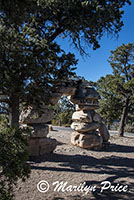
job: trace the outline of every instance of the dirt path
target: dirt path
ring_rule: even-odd
[[[71,133],[70,129],[55,128],[55,130],[50,132],[49,134],[52,138],[56,138],[58,142],[58,145],[54,153],[39,160],[29,162],[31,163],[32,172],[30,178],[24,183],[19,180],[17,188],[15,188],[15,199],[18,200],[87,200],[94,199],[99,200],[103,199],[109,200],[109,199],[113,200],[118,199],[116,200],[125,199],[134,200],[134,137],[129,137],[129,136],[121,138],[112,135],[110,141],[110,147],[106,150],[98,151],[94,151],[82,149],[71,145],[70,142],[70,137]],[[48,185],[44,185],[47,183],[38,184],[42,180],[46,180],[49,184],[49,190],[46,192],[41,192],[37,189],[37,183],[40,190],[45,190]],[[57,183],[61,183],[61,187],[58,187]]]

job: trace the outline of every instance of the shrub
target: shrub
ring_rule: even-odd
[[[134,133],[134,126],[133,126],[129,124],[128,123],[125,127],[125,132]]]
[[[10,128],[6,126],[2,127],[0,130],[0,200],[12,200],[13,198],[13,186],[16,185],[18,179],[21,178],[24,182],[26,178],[28,178],[30,171],[30,167],[27,162],[28,156],[28,145],[26,140],[23,136],[22,132],[23,130],[19,128]]]

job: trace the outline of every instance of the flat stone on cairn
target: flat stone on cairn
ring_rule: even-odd
[[[53,111],[52,109],[48,109],[48,107],[49,106],[46,105],[42,106],[42,108],[40,108],[41,112],[40,110],[41,114],[39,114],[39,111],[35,108],[30,106],[21,112],[19,121],[21,125],[22,124],[26,124],[30,125],[33,124],[31,125],[36,124],[36,125],[39,124],[44,124],[52,120],[53,118]]]
[[[109,137],[109,133],[106,127],[102,122],[101,116],[97,113],[96,114],[95,109],[99,108],[99,105],[98,100],[100,97],[99,95],[94,88],[86,84],[82,83],[83,84],[80,84],[76,91],[74,95],[70,96],[69,99],[73,104],[76,104],[76,112],[73,113],[72,118],[73,122],[71,125],[71,127],[75,132],[72,133],[71,138],[71,143],[82,148],[89,149],[101,149],[104,145],[104,144],[108,143]]]

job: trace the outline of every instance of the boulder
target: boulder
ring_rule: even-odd
[[[38,138],[42,137],[46,137],[47,136],[49,132],[49,128],[48,125],[40,125],[38,126],[34,126],[33,130],[32,131],[30,136],[34,138],[37,137],[35,138],[40,137]]]
[[[75,112],[74,112],[72,116],[72,120],[76,122],[78,121],[79,122],[84,122],[91,123],[92,122],[92,118],[91,113],[90,111],[77,111]]]
[[[79,141],[80,133],[76,132],[73,132],[71,135],[71,144],[76,145],[78,145]]]
[[[99,127],[99,132],[102,137],[104,142],[108,142],[108,141],[110,137],[109,131],[108,130],[106,126],[104,125],[106,124],[101,124],[100,129]]]
[[[103,142],[103,140],[101,136],[97,135],[97,133],[95,134],[82,134],[77,132],[73,132],[71,136],[71,142],[72,144],[82,148],[89,149],[94,149],[98,150],[102,148]]]
[[[29,106],[28,108],[21,112],[19,122],[20,120],[20,124],[26,124],[30,125],[35,124],[44,124],[52,120],[53,118],[53,111],[52,109],[48,109],[46,105],[44,108],[42,106],[42,112],[40,112],[40,114],[38,110],[33,108]]]
[[[74,95],[75,91],[76,91],[76,87],[69,86],[61,87],[61,85],[58,89],[59,92],[65,95]]]
[[[102,119],[100,115],[94,111],[93,121],[96,122],[97,122],[101,123]]]
[[[58,142],[54,139],[43,137],[45,138],[30,138],[28,142],[29,144],[29,146],[30,156],[34,157],[36,156],[40,156],[52,153],[56,147],[57,143]]]
[[[100,128],[100,124],[95,122],[88,124],[89,123],[85,123],[74,122],[71,124],[71,128],[76,131],[82,133],[92,131],[97,129]]]
[[[48,125],[49,129],[49,131],[53,131],[53,127],[50,123],[50,125]]]
[[[90,105],[85,103],[84,105],[79,104],[78,106],[76,103],[76,111],[83,110],[91,110],[91,111],[99,108],[99,105],[96,103],[97,104],[93,103],[95,104],[90,104]]]
[[[54,93],[50,94],[53,96],[50,98],[50,103],[54,104],[53,105],[57,104],[59,100],[63,94],[64,93],[56,92],[58,93]]]
[[[94,107],[92,108],[96,107],[94,108],[98,107],[98,100],[100,97],[98,93],[93,87],[89,86],[86,84],[81,84],[77,89],[75,92],[75,94],[70,97],[70,101],[75,104],[82,105],[82,106],[87,105],[89,107]]]

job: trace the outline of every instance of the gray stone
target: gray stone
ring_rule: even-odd
[[[54,139],[46,138],[30,138],[29,141],[29,146],[30,156],[40,156],[52,153],[56,147],[57,143],[58,142]]]
[[[71,128],[76,131],[82,133],[87,132],[98,129],[99,127],[100,129],[100,124],[95,122],[91,123],[92,124],[84,123],[73,122],[71,125]]]
[[[40,115],[38,110],[33,108],[29,106],[28,108],[21,112],[20,116],[20,120],[19,120],[21,124],[30,124],[28,125],[35,124],[44,124],[52,120],[53,118],[53,111],[52,109],[48,109],[46,105],[44,108],[42,106],[42,112]]]
[[[48,125],[49,129],[49,131],[53,131],[53,126],[52,125]]]
[[[92,104],[89,105],[85,103],[84,105],[78,104],[80,105],[76,105],[76,109],[77,111],[82,110],[94,110],[99,108],[99,107],[98,103],[94,104],[90,105]]]
[[[57,83],[55,89],[56,87],[56,91],[65,95],[74,95],[78,85],[79,80],[65,79],[64,79],[59,82],[61,83]]]
[[[75,94],[70,97],[70,101],[75,104],[81,105],[85,106],[83,105],[88,105],[89,107],[92,106],[94,107],[95,105],[97,108],[98,104],[98,100],[100,97],[98,93],[93,87],[82,84],[77,88],[77,89],[75,93]]]
[[[109,131],[108,131],[107,127],[103,124],[102,123],[99,129],[99,132],[102,137],[104,142],[108,142],[108,141],[110,137]]]
[[[79,141],[80,133],[77,132],[73,132],[71,135],[71,144],[79,146],[78,145]]]
[[[91,112],[89,111],[78,111],[74,112],[72,116],[72,120],[76,122],[87,122],[91,123],[92,121]]]
[[[76,87],[70,87],[72,86],[65,87],[61,87],[61,85],[58,89],[59,92],[65,95],[74,95],[75,91],[76,91]]]
[[[35,138],[40,137],[46,137],[48,135],[49,131],[49,127],[46,125],[37,125],[39,126],[34,126],[34,127],[32,131],[30,136],[33,137],[37,137]]]
[[[100,115],[94,111],[93,121],[101,123],[102,119]]]
[[[51,96],[50,103],[52,103],[54,105],[58,103],[59,100],[63,94],[63,93],[58,92],[56,93],[52,93],[52,98]]]
[[[95,150],[99,149],[98,150],[102,148],[103,142],[102,137],[96,134],[82,134],[77,132],[73,132],[71,136],[71,142],[72,144],[82,148],[89,149],[97,149]]]

